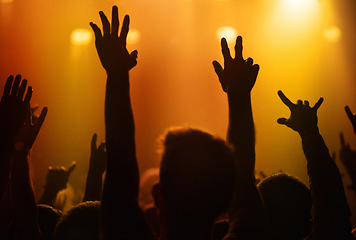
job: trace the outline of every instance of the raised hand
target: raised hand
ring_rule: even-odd
[[[351,123],[355,134],[356,134],[356,114],[353,114],[350,109],[349,106],[345,106],[345,111]]]
[[[113,6],[112,11],[112,21],[111,26],[105,14],[101,10],[99,13],[102,23],[103,29],[103,33],[97,25],[91,22],[90,23],[95,35],[95,42],[98,54],[101,62],[108,74],[115,73],[122,70],[127,71],[136,66],[137,62],[137,55],[138,53],[135,49],[130,55],[126,47],[126,43],[127,35],[129,31],[129,24],[130,20],[128,15],[125,15],[121,29],[120,36],[118,36],[119,27],[118,10],[117,6]]]
[[[106,160],[107,156],[106,151],[106,147],[105,142],[101,142],[101,143],[98,148],[97,146],[97,134],[94,134],[92,138],[91,145],[90,167],[90,168],[100,173],[101,174],[103,174],[106,169]]]
[[[222,52],[224,59],[224,69],[217,61],[213,61],[213,65],[216,73],[217,74],[223,90],[229,95],[234,94],[238,94],[247,92],[251,91],[255,83],[259,70],[259,65],[253,63],[253,59],[251,58],[244,60],[242,53],[243,46],[242,45],[242,37],[238,36],[236,40],[235,49],[235,58],[232,58],[225,38],[221,38],[221,44]]]
[[[0,121],[0,128],[1,138],[3,138],[9,143],[13,143],[20,130],[25,123],[27,114],[28,114],[29,104],[32,94],[32,87],[28,87],[25,96],[25,92],[27,85],[27,80],[25,79],[21,80],[21,75],[17,75],[15,78],[11,75],[9,76],[5,85],[3,94],[0,103],[0,112],[1,116]]]
[[[85,192],[83,199],[83,201],[100,201],[101,197],[102,187],[102,176],[106,168],[107,155],[106,150],[106,145],[103,141],[97,148],[97,134],[94,134],[92,138],[91,145],[91,153],[90,160],[89,169],[87,177]]]
[[[28,112],[27,117],[26,123],[22,127],[18,136],[17,137],[16,141],[24,144],[27,150],[31,149],[36,138],[41,128],[46,116],[48,111],[47,107],[44,107],[41,112],[40,117],[36,118],[35,122],[32,122],[32,113]]]
[[[62,166],[63,167],[49,167],[48,170],[46,178],[46,183],[45,188],[50,188],[55,191],[59,191],[65,189],[70,175],[72,173],[76,166],[76,162],[73,161],[70,167],[66,168]]]
[[[278,91],[278,94],[283,103],[290,109],[291,113],[289,119],[284,118],[280,118],[276,121],[280,124],[285,125],[290,128],[298,132],[301,136],[305,136],[311,134],[318,134],[319,132],[317,124],[318,121],[317,116],[317,111],[323,101],[323,98],[320,98],[314,106],[310,107],[308,101],[304,101],[304,103],[300,100],[297,101],[297,104],[292,103],[284,94],[282,91]]]

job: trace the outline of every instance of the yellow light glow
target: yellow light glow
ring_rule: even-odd
[[[283,1],[282,4],[288,9],[295,12],[300,11],[306,11],[309,9],[314,8],[314,7],[317,2],[316,0],[281,0]]]
[[[71,35],[71,41],[73,45],[86,45],[90,43],[92,38],[92,32],[86,29],[81,29],[81,28],[73,31]]]
[[[0,0],[0,3],[9,3],[13,2],[13,0]]]
[[[216,33],[219,40],[224,37],[227,41],[229,43],[233,43],[235,40],[237,36],[237,32],[233,27],[227,26],[223,26],[218,29]]]
[[[127,44],[135,44],[139,42],[140,40],[141,35],[139,31],[135,29],[130,28],[127,38]]]
[[[297,18],[299,20],[304,17],[309,17],[312,15],[314,15],[319,5],[318,0],[281,0],[281,10],[285,13],[285,17],[289,18],[289,19],[293,18]]]
[[[329,27],[325,29],[324,30],[324,36],[326,39],[327,40],[331,42],[335,42],[339,41],[339,40],[341,37],[341,31],[338,27],[334,26],[330,26],[332,27]]]

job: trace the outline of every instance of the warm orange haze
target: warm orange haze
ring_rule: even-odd
[[[198,127],[225,138],[228,119],[226,96],[222,91],[212,65],[213,59],[222,62],[220,38],[225,36],[231,50],[238,35],[244,36],[244,58],[251,56],[260,67],[259,78],[252,92],[253,98],[252,103],[256,133],[256,172],[262,171],[267,174],[282,170],[297,176],[307,183],[306,163],[298,134],[277,124],[278,117],[289,117],[289,111],[278,98],[277,91],[282,90],[294,103],[300,98],[314,103],[322,96],[325,100],[318,112],[320,130],[331,153],[336,152],[336,160],[341,172],[345,172],[339,161],[340,138],[339,133],[344,132],[345,140],[356,150],[356,139],[344,110],[346,104],[356,111],[356,84],[355,79],[356,41],[355,16],[356,4],[349,0],[124,0],[118,1],[108,0],[0,0],[0,92],[2,92],[7,76],[19,73],[30,81],[35,93],[30,103],[48,107],[48,115],[32,151],[31,167],[35,192],[40,195],[48,166],[69,166],[73,160],[77,162],[77,167],[70,179],[69,195],[75,203],[82,198],[88,166],[91,137],[95,131],[98,135],[98,141],[105,140],[104,112],[105,72],[102,68],[94,46],[94,35],[89,25],[90,20],[101,26],[98,10],[110,13],[112,5],[118,5],[121,24],[124,14],[129,14],[131,19],[127,45],[129,51],[138,49],[138,65],[130,72],[131,98],[135,116],[137,157],[141,173],[148,168],[159,167],[158,138],[168,126],[191,126]],[[355,201],[354,194],[345,189],[349,202]],[[350,185],[346,173],[343,178],[345,185]],[[351,210],[356,211],[354,204],[350,204]],[[356,226],[356,215],[351,222]]]

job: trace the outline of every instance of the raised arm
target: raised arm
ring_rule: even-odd
[[[100,201],[101,197],[102,187],[102,176],[106,168],[106,161],[107,157],[105,147],[105,142],[102,142],[97,148],[97,134],[94,134],[92,138],[91,145],[91,152],[88,172],[84,197],[82,201]]]
[[[25,96],[25,92],[27,85],[27,80],[25,79],[21,81],[21,75],[17,75],[14,80],[14,76],[9,76],[7,80],[5,85],[3,94],[0,103],[0,116],[1,114],[0,123],[0,199],[2,199],[3,195],[8,183],[10,168],[10,164],[11,156],[14,146],[16,138],[22,126],[24,125],[28,108],[29,108],[29,101],[31,97],[32,93],[32,88],[28,87],[27,91]]]
[[[106,140],[107,156],[107,168],[102,197],[101,207],[104,239],[117,239],[118,234],[124,238],[134,238],[143,233],[142,227],[146,226],[142,221],[142,214],[139,209],[138,204],[139,175],[136,157],[135,134],[134,122],[130,97],[129,70],[136,65],[137,51],[133,51],[130,55],[126,48],[126,39],[129,29],[129,15],[125,16],[119,37],[118,34],[119,25],[118,14],[118,10],[115,5],[112,9],[112,21],[111,25],[103,12],[99,12],[103,26],[103,35],[99,28],[93,23],[90,24],[94,31],[96,40],[96,46],[100,60],[107,73],[105,108]]]
[[[308,101],[297,100],[297,104],[292,103],[280,90],[278,94],[284,104],[290,109],[291,113],[290,118],[279,118],[278,123],[286,126],[298,132],[301,137],[304,153],[307,160],[308,172],[313,204],[313,230],[312,234],[315,239],[353,239],[351,232],[351,227],[349,219],[350,213],[344,191],[342,180],[337,166],[331,157],[323,139],[319,132],[318,125],[317,111],[324,99],[320,98],[314,106],[310,107]]]
[[[12,156],[11,173],[11,179],[10,183],[11,189],[14,218],[14,224],[16,231],[16,239],[41,239],[41,236],[38,223],[37,210],[37,206],[30,176],[30,170],[28,160],[28,153],[33,145],[47,114],[47,107],[43,108],[42,112],[36,122],[32,123],[31,117],[29,111],[29,104],[28,106],[27,122],[22,127],[16,139]],[[26,95],[29,103],[31,96]],[[30,89],[30,90],[32,94],[32,89]]]
[[[223,90],[227,93],[229,110],[229,119],[227,135],[228,142],[232,144],[235,150],[237,178],[236,187],[233,202],[229,213],[230,223],[230,236],[227,238],[249,239],[254,238],[265,239],[265,216],[262,203],[256,187],[254,171],[255,165],[255,140],[254,125],[251,104],[251,91],[255,83],[259,70],[259,65],[254,64],[252,58],[244,59],[242,53],[242,36],[236,38],[235,53],[235,58],[232,57],[225,38],[221,40],[222,53],[224,58],[224,68],[216,61],[213,62],[213,66],[221,84]],[[251,228],[256,230],[251,232]]]

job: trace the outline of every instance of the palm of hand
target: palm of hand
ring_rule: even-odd
[[[98,26],[94,23],[90,23],[95,35],[95,42],[98,54],[101,62],[107,73],[113,73],[124,70],[125,71],[129,70],[134,67],[137,63],[137,52],[135,49],[130,55],[126,47],[126,39],[128,34],[129,28],[129,17],[127,14],[124,19],[122,29],[121,27],[120,37],[118,34],[119,25],[118,14],[118,10],[116,6],[113,6],[112,11],[112,21],[111,25],[106,16],[103,12],[99,12],[103,26],[103,34]]]
[[[284,104],[290,109],[291,113],[289,119],[284,118],[280,118],[276,121],[279,123],[287,126],[303,135],[317,133],[318,131],[317,123],[318,123],[317,115],[317,111],[323,101],[323,98],[320,98],[316,104],[311,108],[308,101],[304,101],[304,103],[300,100],[297,101],[297,104],[292,103],[284,94],[282,91],[278,91],[278,94]]]
[[[222,67],[217,61],[214,61],[213,64],[215,71],[218,76],[220,82],[224,91],[228,93],[229,96],[239,96],[240,93],[249,93],[252,89],[256,81],[257,76],[259,71],[259,65],[253,63],[253,59],[249,58],[245,61],[242,55],[242,39],[239,35],[236,40],[235,51],[235,58],[232,58],[225,38],[222,39],[221,42],[222,51],[224,59],[224,70]]]

